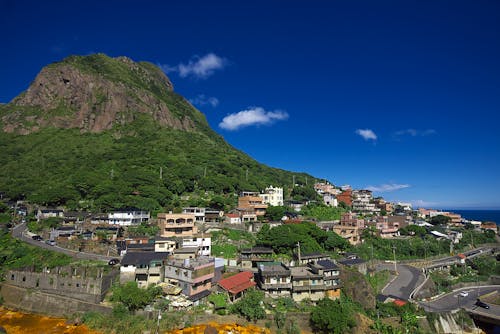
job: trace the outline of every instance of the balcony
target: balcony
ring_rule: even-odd
[[[268,290],[285,289],[292,289],[292,283],[265,283],[259,282],[259,287],[264,290]]]
[[[302,285],[304,286],[294,285],[293,287],[293,291],[301,292],[302,291],[322,291],[327,290],[327,287],[325,285],[321,284],[319,285]]]

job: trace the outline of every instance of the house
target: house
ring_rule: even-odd
[[[164,262],[167,258],[167,253],[144,252],[127,252],[121,261],[120,274],[120,281],[121,283],[129,281],[136,281],[140,287],[146,287],[151,284],[155,284],[163,281],[164,276],[163,265]]]
[[[248,269],[257,268],[257,264],[260,262],[273,262],[272,257],[274,253],[271,248],[263,247],[252,247],[254,248],[244,249],[240,250],[239,265],[244,269]]]
[[[194,214],[195,218],[195,222],[200,223],[204,223],[205,221],[206,210],[205,208],[197,207],[185,207],[184,209],[183,207],[182,213],[185,213]]]
[[[341,192],[333,185],[327,182],[328,183],[319,182],[321,183],[315,183],[314,186],[314,190],[320,195],[330,194],[331,195],[335,195]]]
[[[193,259],[197,258],[200,251],[199,247],[195,246],[196,247],[182,247],[175,250],[174,251],[173,258],[177,260]]]
[[[70,238],[77,235],[81,234],[81,229],[74,226],[60,226],[56,228],[51,230],[49,240],[54,240],[60,237],[65,238]]]
[[[108,214],[108,220],[109,224],[113,225],[126,226],[138,225],[144,222],[148,222],[150,218],[150,212],[136,208],[122,208],[124,209],[119,209],[112,212]]]
[[[229,213],[225,215],[226,219],[226,223],[231,224],[241,224],[241,219],[239,214],[235,213]]]
[[[187,296],[190,297],[194,296],[204,298],[205,293],[210,290],[212,286],[212,280],[214,276],[214,258],[208,257],[200,257],[196,259],[172,260],[167,260],[165,267],[165,280],[166,282],[177,286],[182,289],[182,293]],[[196,295],[203,292],[205,292],[201,295]],[[194,301],[198,301],[201,299],[197,299]]]
[[[249,271],[243,271],[225,279],[221,279],[218,284],[224,291],[228,293],[230,300],[233,302],[242,296],[244,292],[250,288],[254,287],[256,284],[254,281],[254,274]]]
[[[329,194],[324,194],[323,197],[323,201],[325,205],[333,207],[337,207],[338,205],[338,201],[335,195]]]
[[[170,213],[159,213],[157,217],[158,219],[158,224],[160,228],[160,233],[159,231],[161,237],[180,237],[191,236],[197,233],[197,228],[195,224],[195,215],[191,213],[176,214]]]
[[[322,271],[325,288],[326,297],[332,299],[336,299],[340,298],[340,290],[341,286],[340,275],[340,269],[335,262],[329,259],[325,259],[323,260],[319,260],[314,263],[307,264],[314,270]]]
[[[373,198],[371,190],[353,190],[352,193],[352,206],[353,210],[367,213],[380,212],[380,209],[376,207],[375,203],[373,203]]]
[[[263,193],[259,194],[259,198],[260,196],[262,198],[262,202],[268,204],[272,206],[283,206],[283,188],[279,187],[275,187],[271,186],[267,187]]]
[[[46,208],[44,209],[38,209],[36,216],[38,222],[39,221],[44,219],[53,218],[64,218],[64,211],[60,209],[52,208]]]
[[[498,230],[498,226],[493,222],[483,222],[480,226],[481,230],[490,230],[494,232],[496,234]]]
[[[313,252],[315,253],[309,253],[301,254],[295,253],[294,256],[295,260],[297,261],[295,265],[298,266],[306,265],[311,262],[315,262],[321,260],[325,260],[330,258],[329,255],[317,252]]]
[[[156,237],[154,240],[154,251],[157,252],[165,252],[171,254],[173,254],[174,251],[177,247],[177,241],[172,238]]]
[[[208,223],[220,223],[223,219],[224,215],[224,211],[220,210],[212,209],[206,209],[205,212],[205,222]]]
[[[91,216],[90,213],[86,212],[74,211],[66,211],[68,212],[64,212],[64,224],[67,225],[72,225],[84,223],[88,217],[89,218]]]
[[[343,203],[348,206],[352,206],[352,200],[353,198],[352,193],[352,189],[348,188],[343,188],[343,190],[340,194],[336,195],[336,197],[339,203]]]
[[[257,222],[257,216],[255,213],[246,211],[242,211],[241,213],[240,211],[241,217],[241,222],[244,223],[252,223]]]
[[[269,296],[274,297],[279,297],[286,296],[291,297],[292,285],[292,281],[291,272],[290,268],[280,262],[259,262],[258,266],[257,283],[260,289],[265,291]]]
[[[258,193],[253,193],[243,192],[238,199],[238,208],[245,210],[252,210],[257,216],[261,216],[265,215],[268,205],[264,203],[262,199]]]
[[[187,237],[182,237],[180,244],[181,244],[183,248],[188,247],[197,247],[198,251],[197,256],[210,256],[211,254],[211,235],[209,234],[198,234],[200,235],[195,235]]]
[[[322,273],[318,271],[313,271],[311,267],[307,266],[303,266],[299,267],[294,267],[290,268],[291,272],[292,290],[292,298],[297,302],[307,299],[309,299],[313,301],[317,301],[325,297],[325,287]]]
[[[107,214],[102,213],[100,214],[95,214],[90,217],[90,220],[91,224],[98,225],[108,225],[109,221],[108,216]]]
[[[306,203],[301,201],[289,200],[290,201],[286,201],[287,206],[291,207],[295,212],[300,212],[302,208],[306,205]]]
[[[362,242],[362,237],[361,239],[362,232],[365,226],[364,219],[358,219],[356,214],[350,212],[348,213],[342,214],[340,224],[333,227],[333,231],[348,241],[351,245],[356,245]]]

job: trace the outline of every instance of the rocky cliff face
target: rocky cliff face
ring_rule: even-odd
[[[100,54],[84,57],[72,56],[59,63],[52,64],[42,69],[28,89],[10,103],[2,107],[8,111],[2,113],[1,119],[4,131],[28,134],[44,127],[77,128],[84,132],[100,132],[111,129],[116,124],[122,125],[133,121],[140,114],[148,114],[162,126],[187,131],[195,130],[194,120],[187,115],[175,115],[169,108],[169,94],[173,94],[173,85],[160,69],[149,63],[137,63],[125,57],[112,58]]]

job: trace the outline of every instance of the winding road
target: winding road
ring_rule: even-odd
[[[38,241],[34,240],[30,237],[26,236],[25,233],[27,230],[26,222],[13,227],[12,232],[12,236],[34,246],[57,252],[63,253],[77,259],[88,260],[95,260],[108,262],[111,259],[116,257],[107,256],[96,254],[76,251],[63,248],[56,245],[52,246],[47,244],[43,241]]]
[[[404,300],[409,300],[413,291],[421,284],[425,281],[425,277],[421,270],[411,266],[405,265],[397,264],[396,268],[398,273],[381,291],[384,295]],[[376,266],[377,271],[381,270],[385,270],[394,271],[394,263],[381,263]]]
[[[494,305],[490,305],[489,309],[482,308],[475,305],[476,300],[487,294],[494,292],[500,293],[500,285],[492,285],[488,286],[481,286],[469,287],[455,290],[449,293],[443,295],[431,301],[418,302],[427,312],[448,312],[462,308],[473,310],[477,310],[483,313],[500,316],[500,306]],[[467,293],[467,296],[460,295],[461,291]]]

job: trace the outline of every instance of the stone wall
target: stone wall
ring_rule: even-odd
[[[0,286],[0,294],[3,299],[3,305],[9,308],[17,309],[31,313],[37,313],[59,317],[67,317],[77,313],[82,313],[91,311],[108,314],[113,310],[109,307],[72,298],[43,292],[20,287],[3,282]]]
[[[30,269],[22,270],[11,270],[6,273],[5,278],[5,282],[9,284],[28,289],[32,289],[51,294],[61,295],[92,303],[98,303],[103,300],[105,294],[111,287],[115,279],[120,273],[116,270],[107,273],[101,268],[61,267],[41,272],[36,272]]]

